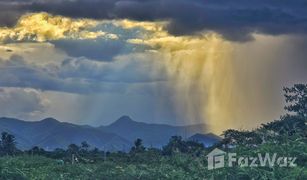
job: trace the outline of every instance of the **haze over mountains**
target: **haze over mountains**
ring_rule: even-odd
[[[86,125],[79,125],[58,121],[52,118],[47,118],[40,121],[27,121],[11,118],[0,118],[0,132],[6,131],[12,134],[16,137],[17,147],[21,149],[29,149],[34,146],[38,146],[48,150],[52,150],[56,148],[66,148],[70,143],[79,144],[83,141],[87,141],[92,147],[96,147],[103,150],[115,151],[120,150],[126,151],[130,149],[135,139],[140,138],[143,140],[145,146],[150,146],[160,148],[168,142],[171,136],[177,135],[181,136],[185,139],[194,137],[193,135],[197,137],[197,141],[204,143],[206,145],[210,145],[214,142],[219,141],[219,137],[211,134],[206,135],[202,134],[206,128],[205,124],[201,124],[185,126],[175,126],[160,124],[151,124],[133,121],[129,116],[123,116],[110,125],[97,127],[93,127]]]

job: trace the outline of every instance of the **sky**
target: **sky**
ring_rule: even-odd
[[[0,116],[11,117],[32,121],[53,117],[61,121],[96,126],[110,124],[123,115],[128,115],[136,121],[177,125],[204,123],[208,125],[210,131],[218,133],[229,128],[244,129],[253,129],[263,123],[278,119],[284,112],[284,105],[282,88],[297,83],[307,83],[307,0],[290,1],[286,0],[144,0],[0,0]]]

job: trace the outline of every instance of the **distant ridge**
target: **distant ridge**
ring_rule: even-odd
[[[118,120],[107,126],[100,126],[99,128],[104,131],[117,134],[133,142],[136,138],[141,138],[146,146],[162,147],[164,145],[168,142],[171,136],[181,136],[185,139],[197,133],[203,133],[207,128],[205,124],[200,124],[184,126],[175,126],[163,124],[151,124],[142,122],[138,122],[133,120],[128,116],[121,116]]]
[[[133,121],[129,116],[121,116],[119,119],[107,126],[94,127],[87,125],[78,125],[65,122],[61,122],[53,118],[46,118],[40,121],[25,121],[13,118],[5,118],[7,117],[0,118],[0,132],[6,131],[14,135],[18,143],[17,146],[21,149],[28,149],[34,146],[38,146],[48,150],[52,150],[56,148],[66,148],[70,143],[79,144],[83,141],[87,141],[92,147],[113,151],[121,150],[128,151],[138,137],[143,140],[145,146],[150,146],[160,148],[166,144],[173,135],[181,136],[185,139],[197,138],[202,140],[202,138],[208,138],[206,142],[210,142],[214,139],[216,139],[214,134],[206,134],[206,136],[200,136],[200,134],[205,132],[206,128],[206,124],[201,124],[185,126],[175,126],[163,124],[150,124],[142,122]]]
[[[6,131],[15,135],[16,139],[18,143],[17,146],[22,149],[28,149],[34,146],[42,147],[48,150],[52,150],[56,148],[65,148],[72,143],[79,144],[83,141],[87,141],[91,145],[98,148],[103,149],[114,150],[118,149],[122,150],[123,146],[128,148],[131,146],[131,142],[115,134],[101,131],[100,129],[88,126],[82,126],[64,122],[60,122],[55,119],[51,118],[47,118],[40,121],[24,121],[16,119],[10,118],[0,118],[0,132]]]

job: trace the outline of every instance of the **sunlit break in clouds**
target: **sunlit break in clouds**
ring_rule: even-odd
[[[90,1],[79,0],[73,1],[60,0],[56,1],[30,1],[0,1],[0,116],[13,117],[33,121],[48,117],[53,117],[62,121],[95,126],[110,124],[123,115],[129,115],[136,121],[176,125],[205,124],[203,132],[212,132],[219,134],[228,128],[245,129],[254,129],[261,124],[278,118],[283,112],[283,103],[282,88],[296,83],[306,83],[307,79],[306,3],[302,1],[291,2],[261,1],[220,1],[208,0],[204,1],[168,0],[129,1],[123,0],[110,1],[106,0]]]

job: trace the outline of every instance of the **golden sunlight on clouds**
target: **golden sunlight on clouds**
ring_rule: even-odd
[[[117,39],[116,35],[112,34],[108,34],[102,31],[92,32],[88,29],[96,26],[98,22],[93,20],[85,19],[73,19],[60,16],[55,16],[45,13],[38,13],[34,14],[28,14],[21,17],[14,28],[0,28],[0,41],[34,41],[43,42],[49,40],[55,40],[67,38],[78,39],[95,39],[98,37],[105,36],[106,38]]]
[[[113,21],[114,24],[120,26],[124,28],[131,29],[129,28],[134,28],[138,27],[148,31],[152,31],[157,33],[158,32],[164,32],[163,29],[163,27],[168,23],[166,22],[148,22],[144,21],[144,22],[128,20],[126,19],[122,19],[124,20],[117,20]]]
[[[267,52],[273,48],[267,48],[264,44],[254,43],[244,44],[232,43],[223,39],[220,35],[211,32],[194,35],[176,36],[169,34],[165,29],[167,22],[141,22],[126,20],[97,21],[86,19],[73,19],[60,16],[54,16],[44,13],[23,15],[14,28],[0,28],[0,42],[21,41],[37,41],[33,43],[11,43],[0,45],[0,53],[3,59],[9,60],[12,53],[22,56],[24,60],[37,66],[47,64],[60,64],[67,55],[65,51],[55,47],[49,40],[68,39],[95,39],[102,37],[112,40],[117,39],[127,41],[128,45],[145,45],[145,51],[137,53],[133,52],[115,56],[114,61],[131,59],[135,60],[144,59],[151,61],[150,65],[152,76],[159,75],[161,69],[166,71],[167,77],[162,79],[167,79],[167,93],[162,85],[157,85],[157,92],[162,92],[161,98],[167,96],[171,98],[170,106],[174,106],[179,120],[185,119],[187,125],[202,122],[209,126],[210,131],[217,133],[230,128],[252,128],[271,117],[271,113],[276,111],[265,112],[274,96],[266,92],[273,88],[267,85],[273,84],[267,77],[272,70],[271,66],[267,66],[267,59],[280,59],[272,55],[278,53]],[[132,28],[136,35],[127,40],[123,30],[118,35],[101,31],[90,31],[91,28],[99,29],[101,23],[111,24],[120,30]],[[255,59],[251,59],[249,49],[253,49]],[[260,58],[262,66],[256,66]],[[138,67],[137,71],[143,71],[142,67]],[[276,44],[285,44],[283,40]],[[139,58],[137,54],[145,57]],[[266,42],[260,38],[260,42]],[[255,36],[257,41],[259,37]]]

